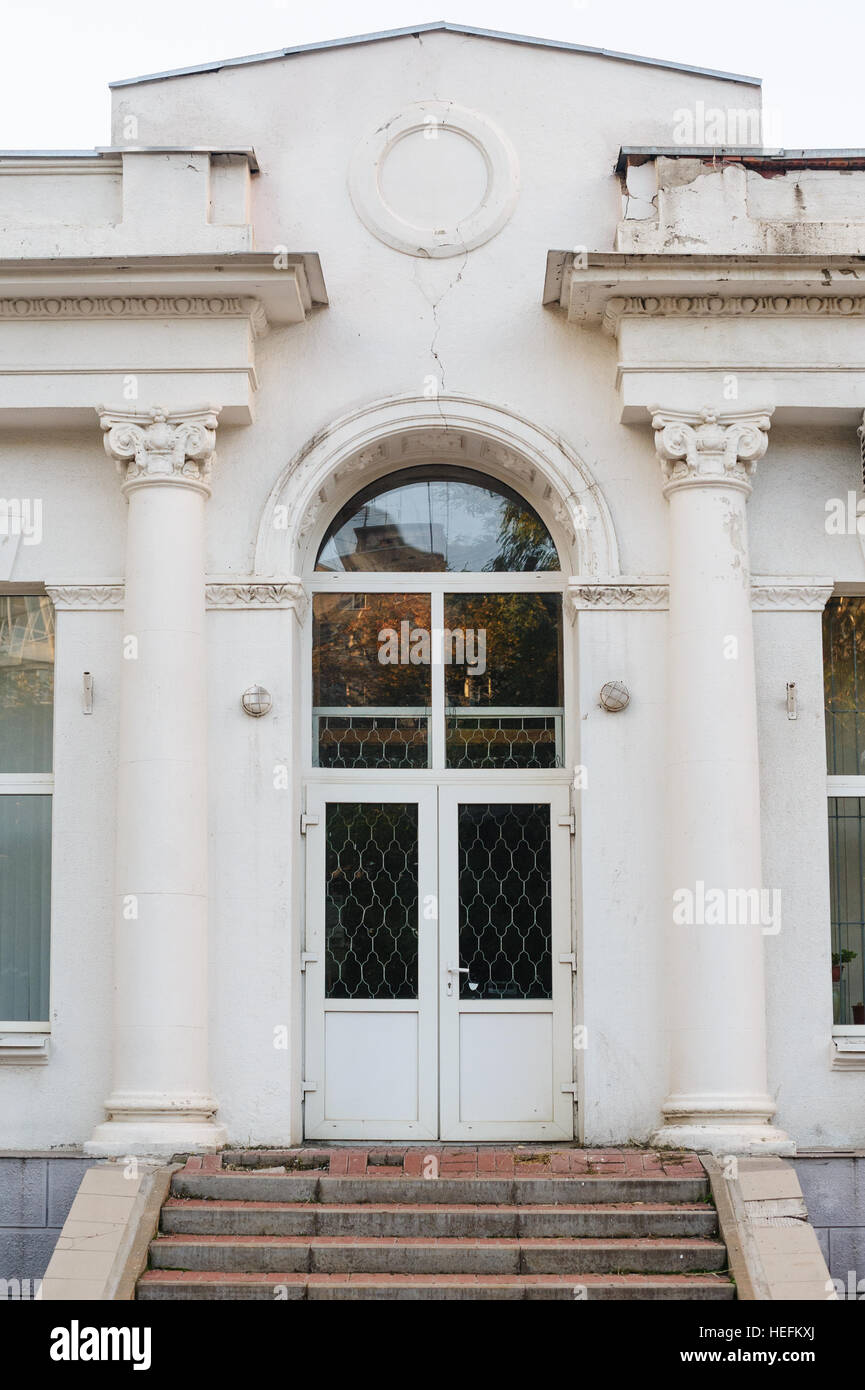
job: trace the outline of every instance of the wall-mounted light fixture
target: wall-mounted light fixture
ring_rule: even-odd
[[[241,703],[245,713],[251,717],[259,718],[268,714],[272,707],[272,698],[269,692],[263,686],[256,684],[246,689],[241,696]]]
[[[92,715],[93,705],[93,678],[91,672],[84,672],[82,686],[82,708],[85,715]]]
[[[787,719],[794,720],[798,718],[798,704],[797,687],[795,682],[788,682],[786,686],[786,697]]]
[[[630,694],[624,682],[618,681],[609,681],[602,686],[599,697],[601,706],[608,712],[614,713],[623,711],[628,705],[630,700]]]

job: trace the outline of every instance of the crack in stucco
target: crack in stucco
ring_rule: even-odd
[[[445,365],[438,349],[438,341],[442,327],[439,312],[446,299],[461,282],[468,258],[468,250],[463,248],[461,262],[456,275],[452,277],[439,295],[434,297],[427,293],[420,281],[416,269],[414,278],[418,288],[430,307],[433,320],[433,331],[428,351],[436,364],[439,388],[436,397],[447,390]]]

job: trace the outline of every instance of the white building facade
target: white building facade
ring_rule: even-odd
[[[690,112],[736,125],[760,112],[755,79],[439,25],[115,84],[110,148],[0,157],[0,852],[0,1110],[7,1149],[83,1146],[88,1154],[166,1153],[314,1139],[650,1142],[721,1153],[865,1148],[865,998],[858,658],[865,644],[865,557],[857,524],[865,379],[864,154],[679,143]]]

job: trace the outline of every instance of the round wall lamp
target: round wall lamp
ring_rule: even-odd
[[[625,684],[620,681],[609,681],[602,686],[599,697],[601,706],[608,712],[614,713],[623,711],[628,705],[630,701],[630,694]]]
[[[244,712],[251,717],[258,718],[265,716],[272,709],[272,698],[269,692],[262,685],[254,684],[244,691],[241,697],[241,702]]]

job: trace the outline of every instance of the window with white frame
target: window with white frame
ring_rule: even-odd
[[[313,767],[331,770],[546,770],[562,767],[564,726],[562,596],[565,584],[556,547],[544,523],[527,501],[502,482],[475,471],[442,463],[389,473],[351,498],[332,522],[318,550],[314,573],[309,577],[313,614]]]
[[[865,1025],[865,596],[837,596],[830,599],[824,612],[824,668],[828,782],[833,1005],[835,1026]]]
[[[44,594],[0,593],[0,1028],[9,1031],[49,1030],[50,887],[53,774],[54,616],[50,600]]]

